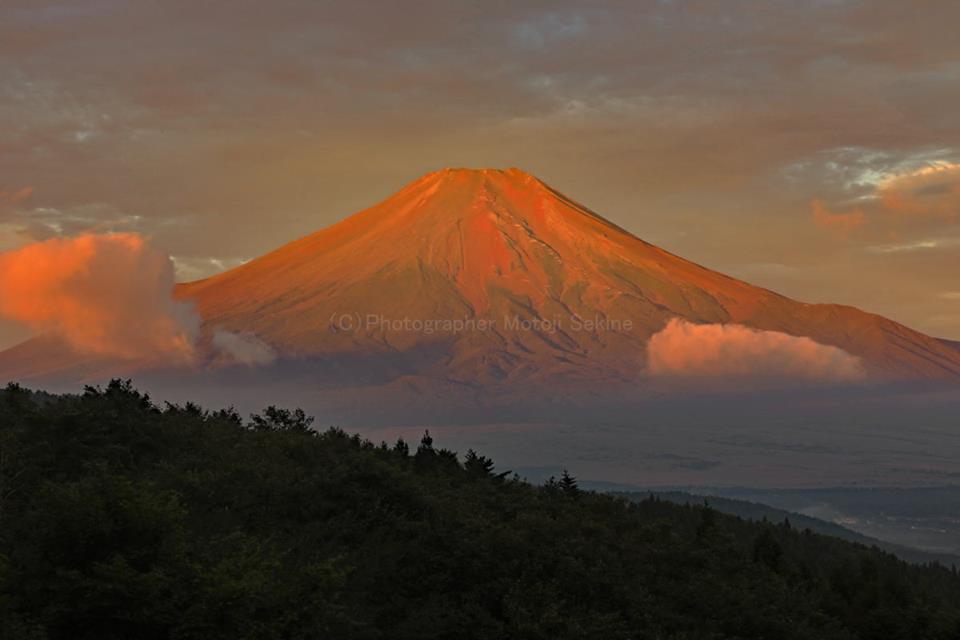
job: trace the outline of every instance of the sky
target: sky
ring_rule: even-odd
[[[179,281],[215,274],[370,206],[426,172],[449,166],[522,168],[643,239],[709,267],[805,301],[852,304],[940,337],[960,339],[960,42],[960,4],[952,0],[893,1],[621,2],[381,2],[146,0],[5,0],[0,7],[0,252],[42,240],[111,231],[140,233],[173,257]],[[24,328],[0,323],[0,348],[26,337]]]

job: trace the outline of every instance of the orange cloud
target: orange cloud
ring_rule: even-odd
[[[170,295],[174,282],[173,264],[167,255],[148,246],[143,238],[136,234],[118,233],[103,235],[85,235],[70,239],[55,239],[32,244],[0,255],[0,316],[23,324],[39,332],[57,335],[79,352],[128,359],[147,359],[184,363],[193,360],[194,340],[200,322],[190,306],[173,300]]]
[[[854,381],[866,377],[859,359],[838,348],[821,344],[809,338],[792,336],[781,332],[756,330],[742,325],[730,324],[695,324],[674,317],[664,329],[649,339],[647,371],[651,375],[677,377],[750,377],[804,379],[815,381]]]
[[[889,177],[879,185],[877,194],[884,207],[891,212],[905,216],[916,217],[932,217],[952,220],[960,216],[960,163],[938,162],[918,170]]]
[[[34,191],[34,187],[28,186],[15,191],[0,191],[0,206],[5,205],[12,205],[20,203],[30,197]]]
[[[859,209],[855,209],[847,213],[832,213],[820,200],[813,200],[811,204],[812,217],[815,224],[834,233],[839,236],[846,237],[855,230],[866,224],[866,216],[863,211]]]

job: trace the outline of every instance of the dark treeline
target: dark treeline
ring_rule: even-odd
[[[539,488],[494,470],[493,462],[470,451],[462,459],[425,438],[420,444],[377,445],[335,429],[317,433],[304,413],[272,408],[246,422],[233,411],[208,412],[192,405],[158,407],[124,382],[74,396],[52,396],[10,387],[0,393],[0,633],[4,639],[313,639],[502,638],[615,640],[630,638],[911,639],[960,637],[960,578],[950,569],[909,565],[881,551],[778,524],[743,521],[700,505],[682,505],[651,499],[636,504],[580,490],[569,476]]]

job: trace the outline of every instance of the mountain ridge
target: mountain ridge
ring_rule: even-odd
[[[755,331],[805,338],[818,345],[839,349],[860,360],[873,381],[960,379],[960,350],[955,343],[927,336],[886,318],[845,305],[804,303],[715,271],[646,242],[530,174],[514,169],[445,169],[426,174],[375,205],[227,271],[202,280],[175,285],[174,298],[192,305],[202,321],[197,343],[200,369],[223,367],[213,347],[218,331],[253,336],[274,351],[280,361],[309,360],[328,365],[340,384],[364,383],[374,377],[397,392],[442,396],[460,390],[492,392],[545,389],[596,394],[621,386],[627,392],[657,386],[645,370],[650,340],[676,318],[697,325],[741,325]],[[111,369],[109,362],[88,363],[41,336],[0,354],[0,376],[42,378],[45,371],[86,380]],[[122,362],[114,367],[124,375],[136,374],[140,363]]]
[[[736,324],[808,338],[862,357],[873,375],[890,378],[960,377],[960,357],[948,345],[885,318],[843,305],[802,303],[707,268],[642,240],[529,174],[517,169],[444,169],[419,178],[377,205],[212,278],[177,286],[176,297],[194,302],[206,323],[257,334],[283,353],[307,356],[354,352],[406,351],[418,345],[442,343],[451,348],[451,359],[442,363],[413,363],[415,369],[461,381],[493,382],[513,369],[545,378],[572,374],[574,365],[587,365],[632,381],[641,368],[647,340],[675,316],[699,323]],[[634,326],[633,330],[599,331],[584,335],[561,329],[552,335],[518,335],[501,327],[474,335],[424,336],[371,326],[349,332],[323,331],[322,326],[336,313],[389,318],[499,318],[513,316],[534,322],[554,318],[595,318]]]

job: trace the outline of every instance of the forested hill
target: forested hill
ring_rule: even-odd
[[[652,495],[659,499],[682,504],[707,504],[717,511],[739,517],[746,520],[761,521],[765,520],[777,523],[787,521],[793,526],[869,546],[876,546],[914,564],[939,563],[947,567],[960,566],[960,557],[947,553],[937,553],[924,551],[873,538],[832,522],[754,502],[713,495],[700,495],[679,491],[649,491],[645,492],[616,492],[617,495],[632,501],[644,501]]]
[[[498,638],[615,640],[630,638],[911,639],[960,637],[960,577],[945,568],[912,566],[882,552],[795,528],[740,520],[705,507],[650,500],[636,503],[580,490],[570,477],[538,488],[494,470],[492,462],[471,452],[460,458],[425,439],[418,446],[374,444],[334,429],[317,433],[302,413],[271,409],[247,422],[231,411],[207,412],[193,405],[158,407],[127,384],[116,383],[76,396],[49,396],[11,387],[0,393],[0,635],[5,639],[316,639]]]

